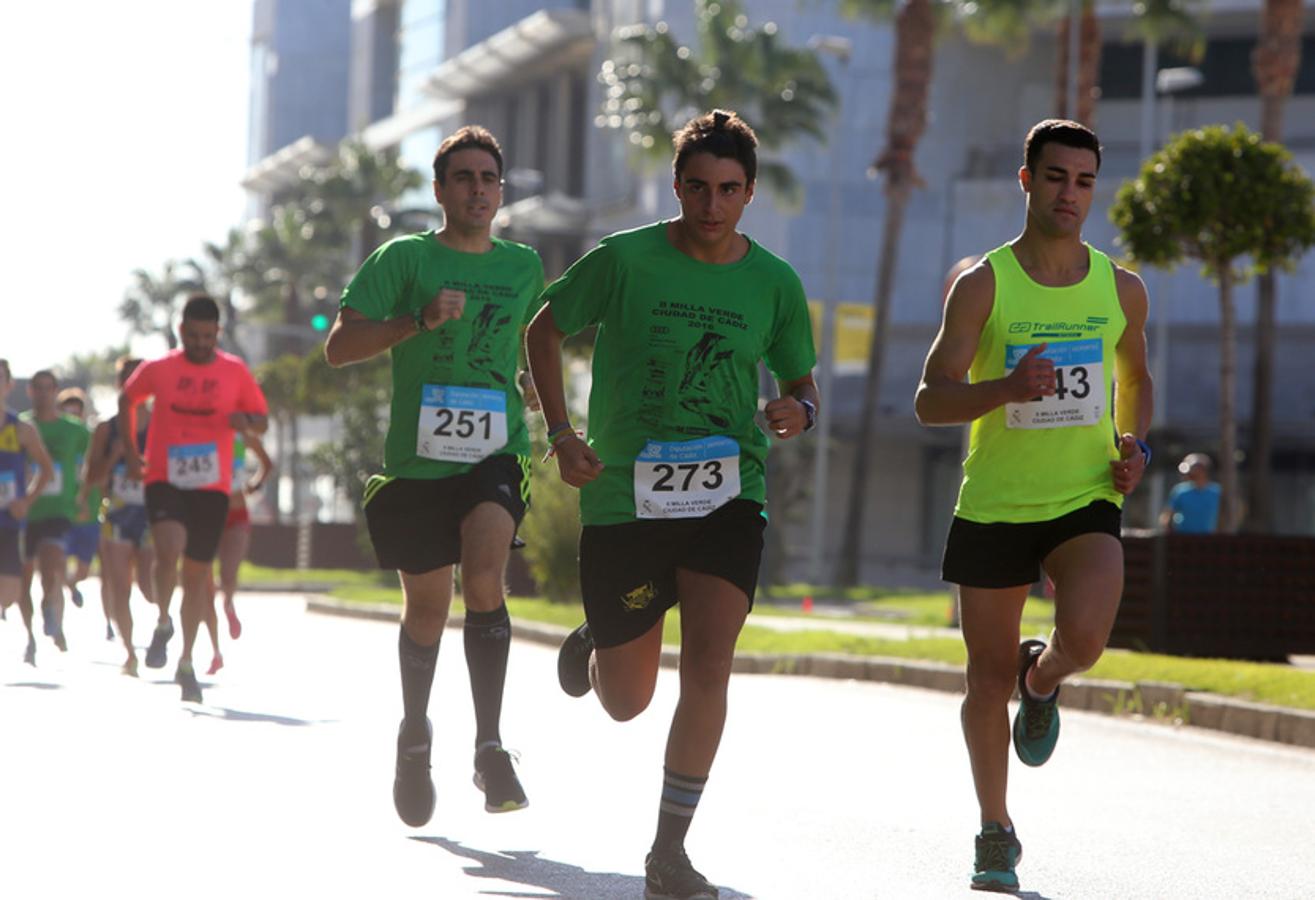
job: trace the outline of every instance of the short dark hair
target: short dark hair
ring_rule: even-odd
[[[115,369],[117,381],[120,387],[125,384],[137,367],[141,364],[142,359],[125,355],[119,357],[115,363]]]
[[[211,296],[201,293],[189,295],[184,305],[182,315],[182,320],[188,320],[219,323],[220,313],[218,304]]]
[[[49,378],[55,387],[58,387],[59,382],[54,372],[48,369],[42,369],[33,373],[28,380],[29,385],[33,384],[38,379],[44,377]]]
[[[489,153],[494,158],[497,165],[499,177],[503,175],[503,157],[501,148],[497,140],[489,130],[480,125],[468,125],[460,128],[441,142],[433,161],[434,178],[441,185],[445,184],[448,161],[451,154],[464,149],[479,149]]]
[[[744,167],[748,186],[755,182],[757,168],[756,149],[758,141],[752,128],[733,111],[716,109],[691,120],[673,135],[673,145],[675,152],[673,170],[675,177],[679,179],[688,158],[697,153],[710,153],[717,157],[735,159]]]
[[[1025,167],[1031,172],[1035,172],[1035,165],[1045,144],[1056,143],[1073,148],[1090,150],[1096,155],[1097,172],[1101,163],[1101,145],[1094,131],[1079,122],[1065,119],[1046,119],[1033,126],[1025,139],[1024,152]]]

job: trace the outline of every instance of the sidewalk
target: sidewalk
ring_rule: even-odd
[[[1181,685],[1157,682],[1130,682],[1076,678],[1065,683],[1060,695],[1060,706],[1111,715],[1128,715],[1169,725],[1205,728],[1236,735],[1315,749],[1315,712],[1290,709],[1187,690]],[[737,653],[732,670],[738,673],[779,674],[874,681],[962,694],[964,685],[964,669],[955,665],[885,657],[871,657],[840,654],[784,654]],[[838,620],[815,611],[810,617],[761,616],[753,618],[753,625],[784,631],[821,630],[903,639],[926,636],[958,637],[957,629],[902,625],[894,623]],[[398,605],[349,603],[313,592],[304,592],[309,612],[392,621],[397,621],[401,611]],[[515,637],[557,647],[569,632],[567,628],[514,618]],[[679,658],[677,649],[663,648],[661,665],[675,669]],[[464,618],[453,614],[447,627],[461,627]]]

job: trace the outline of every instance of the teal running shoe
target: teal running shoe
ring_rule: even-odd
[[[1032,767],[1042,766],[1052,756],[1059,735],[1060,720],[1057,702],[1059,693],[1058,687],[1047,700],[1033,700],[1026,688],[1026,675],[1046,646],[1044,642],[1037,640],[1029,640],[1022,643],[1019,650],[1019,672],[1018,681],[1020,700],[1014,719],[1012,730],[1014,748],[1017,756],[1025,764]]]
[[[984,823],[981,833],[975,839],[975,854],[974,873],[971,879],[971,888],[977,890],[1010,893],[1018,890],[1019,884],[1015,869],[1022,856],[1022,847],[1015,833],[996,822]]]

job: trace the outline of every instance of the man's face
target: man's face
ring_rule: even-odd
[[[1019,174],[1020,182],[1027,197],[1028,220],[1047,237],[1061,237],[1079,234],[1091,206],[1097,171],[1096,154],[1090,150],[1071,147],[1052,141],[1042,146],[1033,171],[1023,168]]]
[[[178,329],[186,358],[194,364],[207,364],[214,361],[220,327],[218,322],[189,319],[184,319]]]
[[[488,231],[502,200],[502,185],[496,159],[487,151],[476,148],[465,148],[448,155],[444,184],[433,183],[435,199],[444,210],[446,226],[465,231]]]
[[[687,235],[698,244],[716,245],[733,235],[746,207],[753,197],[753,185],[749,183],[743,165],[737,159],[719,157],[711,153],[701,152],[692,155],[686,159],[680,175],[674,182],[674,192],[680,204]]]
[[[1194,484],[1199,487],[1205,486],[1209,480],[1209,472],[1205,465],[1199,464],[1191,466],[1188,472],[1188,479]]]
[[[30,380],[28,384],[28,391],[34,410],[44,415],[48,415],[55,412],[58,387],[55,379],[47,375],[41,375]]]

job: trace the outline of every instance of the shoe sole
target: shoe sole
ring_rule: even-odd
[[[507,801],[500,806],[496,806],[486,801],[485,806],[485,810],[490,813],[502,813],[516,811],[527,808],[529,804],[528,798],[524,801],[519,803],[513,800]],[[485,792],[485,784],[479,772],[475,772],[473,778],[473,783],[481,792]]]
[[[676,895],[653,891],[646,886],[644,893],[644,900],[718,900],[718,893],[703,892],[685,897],[680,897]]]
[[[974,882],[970,884],[972,890],[985,892],[1006,893],[1015,893],[1020,889],[1017,883],[1010,885],[1004,882],[994,882],[982,883]]]
[[[559,650],[557,663],[557,671],[560,688],[569,696],[578,698],[586,695],[593,689],[589,678],[588,655],[585,656],[585,667],[583,680],[576,678],[576,670],[578,653],[574,649],[581,641],[576,630],[566,638]],[[568,648],[572,648],[572,652],[568,653]]]

